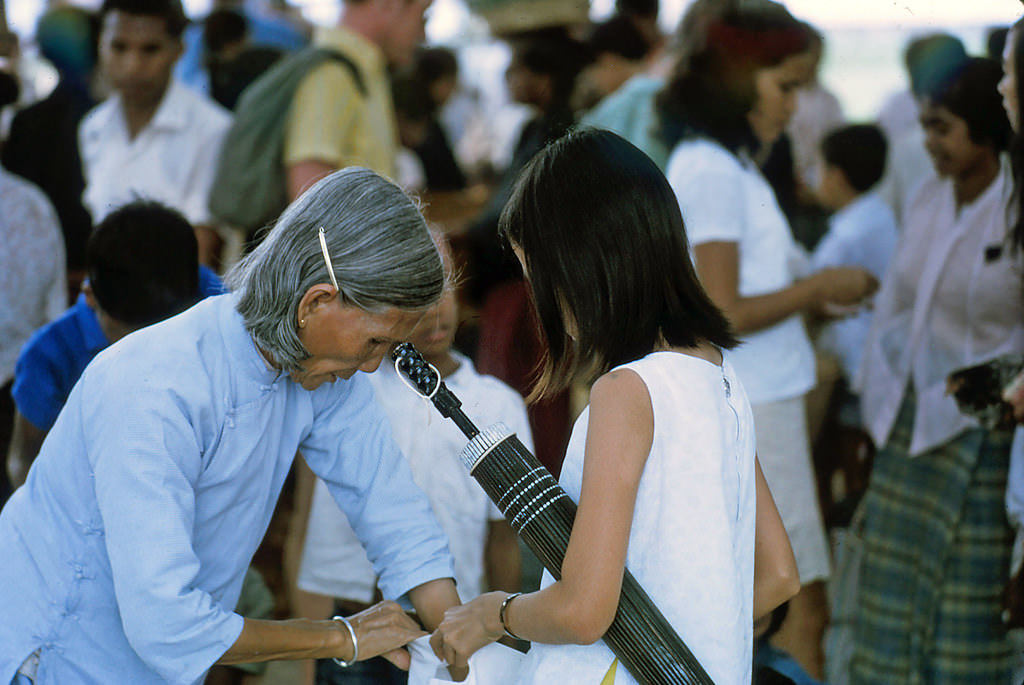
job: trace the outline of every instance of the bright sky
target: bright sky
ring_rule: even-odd
[[[970,24],[1007,23],[1021,14],[1023,3],[1019,0],[790,0],[784,3],[795,15],[812,23],[826,27],[875,25],[917,27],[941,27]]]
[[[1019,16],[1024,8],[1021,0],[783,0],[795,15],[825,29],[842,26],[945,27],[1009,22]],[[9,21],[18,32],[25,34],[30,33],[36,17],[43,4],[43,0],[7,0],[6,4]],[[335,13],[342,0],[291,0],[297,5],[308,6],[311,15],[322,17]],[[690,0],[662,0],[663,21],[669,26],[674,25]],[[202,16],[211,5],[211,0],[182,0],[190,16]],[[614,0],[591,0],[595,12],[603,14],[610,10]],[[74,0],[78,5],[97,6],[99,0]]]

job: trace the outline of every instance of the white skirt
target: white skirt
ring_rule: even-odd
[[[758,458],[792,546],[802,585],[828,579],[830,569],[829,552],[817,492],[810,451],[804,395],[795,398],[753,405],[752,410],[755,426]]]

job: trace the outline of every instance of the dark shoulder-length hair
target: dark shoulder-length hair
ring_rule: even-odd
[[[814,29],[793,17],[785,7],[769,0],[749,0],[745,2],[730,2],[701,27],[699,35],[689,36],[690,45],[683,46],[665,86],[656,99],[662,136],[670,148],[687,136],[708,136],[735,154],[744,149],[755,149],[759,145],[746,117],[756,104],[755,74],[759,69],[777,66],[789,57],[807,52],[816,40]]]
[[[545,147],[525,168],[500,219],[501,234],[521,253],[547,350],[540,377],[529,399],[535,400],[563,390],[576,380],[591,380],[614,366],[641,358],[661,344],[690,348],[706,341],[725,349],[738,344],[728,321],[703,290],[694,269],[678,203],[666,179],[653,161],[638,149],[612,132],[581,128]]]

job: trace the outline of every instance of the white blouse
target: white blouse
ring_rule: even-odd
[[[654,419],[654,436],[637,492],[627,552],[627,567],[716,684],[751,682],[755,517],[756,519],[754,419],[741,382],[727,361],[722,367],[688,355],[672,352],[656,352],[622,366],[639,374],[649,392]],[[521,685],[548,685],[552,683],[600,683],[615,656],[602,640],[589,645],[532,644],[517,682]],[[581,495],[589,408],[576,420],[559,480],[571,498],[578,502]],[[637,683],[622,664],[618,664],[615,685],[631,685]],[[553,583],[553,577],[545,571],[542,587]]]
[[[878,446],[884,444],[891,432],[909,381],[918,396],[909,452],[913,457],[941,445],[977,423],[961,414],[946,390],[946,378],[955,369],[987,361],[1003,354],[1024,352],[1024,305],[1020,255],[1014,256],[1007,242],[1007,210],[1013,182],[1006,164],[995,180],[975,201],[957,210],[951,181],[933,178],[924,183],[908,204],[904,230],[875,303],[875,313],[858,382],[865,424]]]
[[[718,144],[705,139],[682,141],[671,154],[666,175],[678,199],[691,245],[720,241],[737,243],[739,258],[739,295],[746,297],[768,294],[789,287],[794,281],[795,256],[800,253],[786,219],[778,205],[773,190],[752,162],[737,157]],[[793,315],[773,326],[742,336],[742,345],[725,353],[744,383],[752,405],[798,397],[810,390],[815,381],[815,363],[813,349],[799,315]]]

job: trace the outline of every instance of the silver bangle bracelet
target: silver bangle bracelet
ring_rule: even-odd
[[[353,654],[350,660],[344,660],[333,657],[333,661],[340,667],[348,667],[352,665],[358,660],[359,652],[358,640],[354,628],[349,620],[343,616],[334,616],[332,620],[340,622],[344,624],[348,631],[350,636],[353,648]]]
[[[506,611],[512,600],[521,595],[521,592],[516,592],[508,595],[501,604],[499,611],[499,618],[505,635],[516,640],[523,640],[521,638],[510,631],[507,624]]]

